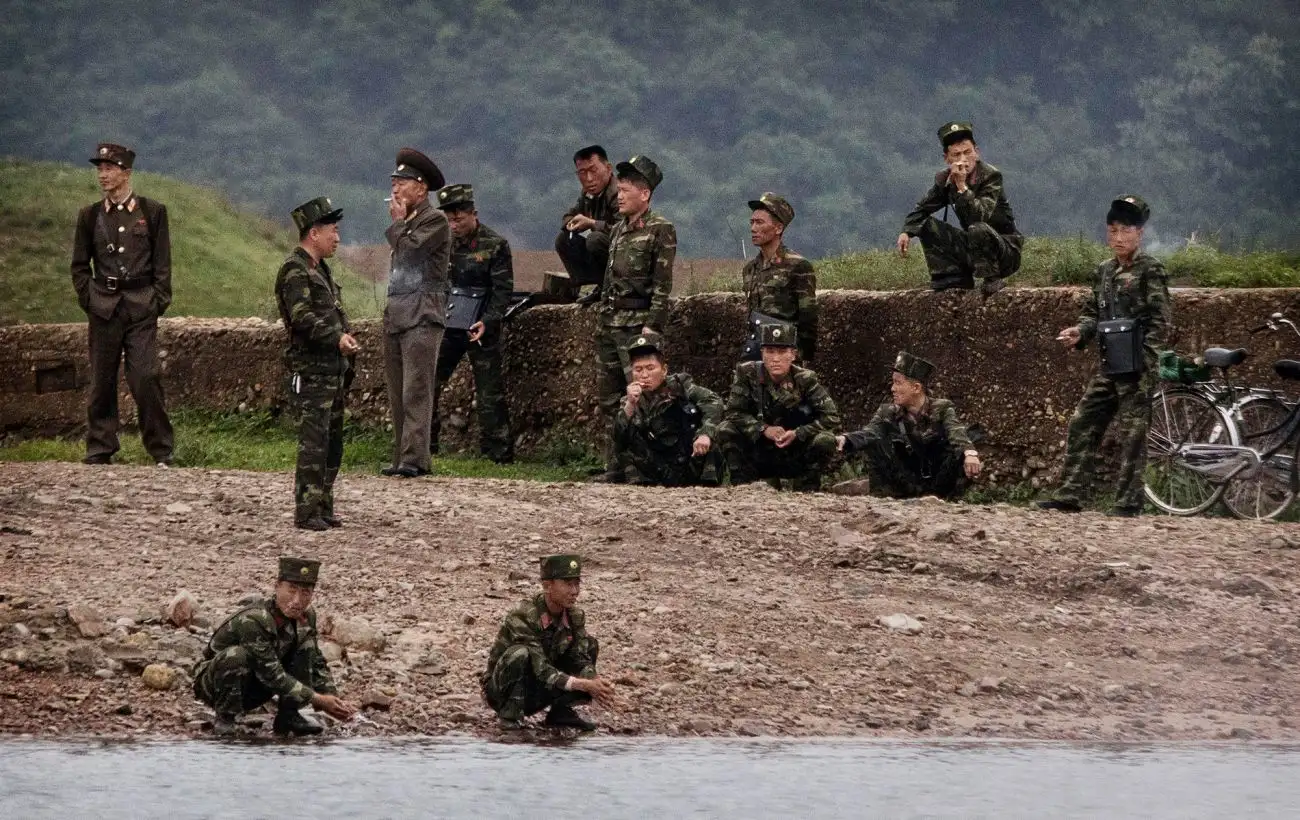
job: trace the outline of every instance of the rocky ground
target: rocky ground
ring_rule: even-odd
[[[694,491],[437,479],[411,481],[345,476],[338,490],[345,528],[318,535],[292,529],[287,474],[13,463],[0,465],[0,734],[180,737],[201,733],[210,713],[190,697],[188,670],[214,625],[248,596],[270,588],[279,554],[308,554],[326,562],[315,605],[333,640],[324,644],[345,697],[365,705],[362,718],[338,730],[359,735],[496,734],[495,721],[479,700],[476,679],[502,613],[534,588],[538,555],[573,550],[588,557],[583,596],[591,631],[602,640],[601,672],[619,684],[621,709],[592,712],[607,732],[624,734],[777,736],[856,735],[1114,739],[1300,738],[1300,636],[1296,628],[1299,526],[1159,518],[1135,521],[921,501],[903,503],[834,495],[792,496],[761,487]]]

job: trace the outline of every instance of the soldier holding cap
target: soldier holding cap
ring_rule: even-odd
[[[814,371],[794,365],[796,354],[796,330],[791,324],[765,324],[761,330],[761,361],[738,364],[717,436],[734,486],[764,478],[778,486],[780,478],[792,479],[792,488],[798,491],[819,491],[823,473],[836,453],[835,431],[841,423],[838,408]]]
[[[522,601],[507,615],[490,650],[486,671],[480,677],[485,702],[497,713],[503,730],[521,729],[523,718],[550,706],[544,725],[555,727],[573,727],[588,732],[597,727],[574,710],[574,703],[589,703],[593,699],[607,708],[615,705],[614,685],[596,675],[598,643],[585,629],[585,613],[574,605],[581,588],[581,557],[576,555],[553,555],[540,560],[542,592]]]
[[[986,298],[1004,287],[1004,279],[1020,269],[1023,238],[1015,224],[1012,209],[1005,196],[1002,172],[982,160],[973,136],[973,125],[965,122],[949,122],[938,131],[947,167],[936,174],[932,187],[907,216],[897,242],[899,253],[905,257],[912,237],[918,237],[922,242],[933,289],[973,289],[975,277],[983,279],[981,290]],[[958,218],[960,229],[931,216],[942,208],[945,216],[950,205]]]
[[[667,319],[677,241],[675,226],[650,209],[652,194],[662,180],[662,172],[649,157],[636,156],[617,165],[618,204],[620,219],[613,228],[608,262],[599,309],[600,326],[597,337],[597,353],[601,374],[598,392],[602,410],[612,423],[631,377],[631,367],[626,348],[637,336],[647,333],[662,333]],[[611,449],[604,474],[596,479],[616,483],[623,481],[623,474],[614,461]]]
[[[723,411],[722,399],[715,393],[695,383],[688,373],[670,373],[662,350],[663,340],[658,334],[644,334],[634,339],[628,351],[633,381],[628,385],[625,401],[615,417],[612,436],[616,463],[623,468],[628,483],[673,486],[701,484],[716,486],[720,482],[721,465],[720,450],[712,443]]]
[[[436,195],[438,207],[447,215],[453,237],[450,277],[452,290],[449,306],[449,324],[439,349],[430,442],[430,451],[437,453],[440,428],[438,398],[462,357],[468,355],[473,372],[483,455],[500,464],[513,462],[513,446],[505,397],[502,358],[502,324],[515,285],[510,246],[506,239],[479,221],[471,184],[455,184],[441,188]],[[460,327],[453,326],[452,318],[460,321]]]
[[[1141,515],[1147,436],[1151,415],[1151,395],[1158,385],[1157,355],[1163,347],[1171,318],[1171,304],[1164,264],[1141,250],[1142,233],[1151,213],[1147,204],[1138,196],[1126,195],[1113,200],[1107,214],[1107,242],[1115,256],[1098,266],[1092,291],[1076,326],[1063,329],[1056,339],[1070,349],[1083,349],[1095,337],[1104,342],[1101,367],[1090,383],[1069,422],[1065,461],[1059,486],[1051,500],[1038,502],[1041,508],[1072,512],[1081,510],[1081,501],[1093,472],[1095,458],[1108,425],[1118,416],[1121,462],[1117,476],[1115,503],[1109,514],[1128,517]]]
[[[783,240],[785,231],[794,217],[794,209],[786,199],[774,193],[766,192],[760,198],[747,202],[751,210],[750,228],[752,243],[759,248],[759,254],[745,265],[742,271],[742,280],[747,301],[749,338],[743,357],[747,360],[759,360],[758,328],[763,324],[778,320],[793,324],[796,328],[800,359],[805,366],[811,366],[816,348],[817,327],[816,278],[812,264],[805,258],[786,247]]]
[[[276,734],[311,735],[322,733],[323,727],[298,711],[307,705],[343,721],[355,715],[354,707],[340,699],[326,662],[318,647],[315,612],[310,606],[319,574],[320,561],[282,556],[273,597],[242,608],[217,627],[193,673],[195,696],[215,709],[214,731],[220,735],[231,735],[238,731],[237,718],[277,696],[278,710],[272,727]]]
[[[838,447],[847,454],[860,454],[865,457],[871,488],[880,494],[901,498],[934,495],[944,498],[960,497],[968,481],[978,476],[982,468],[979,457],[951,401],[929,396],[928,384],[935,368],[932,363],[904,351],[899,353],[893,365],[891,391],[893,401],[880,406],[866,428],[836,437]]]
[[[607,153],[601,145],[594,144],[578,149],[573,156],[575,171],[581,186],[581,192],[576,204],[564,214],[560,231],[555,242],[556,251],[568,274],[568,280],[547,276],[543,286],[544,291],[562,301],[573,301],[582,285],[595,284],[593,292],[579,301],[584,304],[598,302],[608,260],[611,230],[619,217],[616,180]]]
[[[86,464],[108,464],[119,448],[118,371],[124,355],[127,385],[138,410],[141,435],[148,456],[161,466],[170,465],[173,455],[173,428],[166,412],[157,357],[157,321],[172,302],[170,241],[167,209],[159,202],[134,194],[131,181],[135,153],[126,146],[102,142],[88,162],[95,165],[104,198],[79,210],[74,239],[71,273],[79,304],[88,317],[90,370]]]
[[[295,525],[301,528],[319,531],[342,524],[334,512],[333,485],[341,464],[344,399],[354,373],[353,361],[360,347],[352,334],[340,301],[341,289],[334,280],[326,260],[334,255],[339,243],[338,224],[344,213],[325,197],[309,200],[291,213],[301,242],[280,268],[276,278],[275,290],[278,309],[289,338],[285,361],[289,376],[288,399],[300,428],[295,477]]]
[[[395,439],[392,464],[380,473],[407,479],[430,473],[430,435],[436,386],[436,364],[445,326],[451,240],[449,224],[443,212],[429,204],[429,192],[443,187],[446,181],[436,164],[421,152],[404,147],[397,152],[396,168],[391,175],[390,225],[385,234],[392,250],[387,300],[383,318],[385,334],[385,371]]]

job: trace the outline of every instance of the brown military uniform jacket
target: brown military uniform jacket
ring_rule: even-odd
[[[394,222],[385,232],[391,249],[391,256],[387,303],[384,312],[384,330],[390,334],[401,333],[423,324],[445,326],[449,285],[448,274],[452,244],[450,228],[445,214],[426,201],[420,203],[408,218]]]
[[[170,241],[167,211],[161,203],[132,194],[123,204],[115,205],[106,198],[82,208],[78,213],[71,268],[72,279],[81,309],[105,320],[111,319],[120,302],[128,320],[141,320],[152,314],[161,316],[172,302]]]
[[[581,214],[589,217],[597,223],[593,231],[608,235],[614,225],[620,218],[617,205],[617,179],[612,175],[604,190],[594,196],[589,196],[584,193],[580,195],[575,205],[565,212],[561,225],[562,229],[574,216]]]

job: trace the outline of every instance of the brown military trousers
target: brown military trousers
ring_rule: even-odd
[[[436,372],[439,349],[445,329],[439,325],[421,324],[404,331],[385,334],[385,367],[390,409],[395,438],[392,465],[413,467],[423,471],[430,470],[430,434],[437,383]]]
[[[119,436],[118,375],[120,363],[125,359],[125,376],[130,393],[138,409],[139,424],[144,447],[153,461],[167,463],[172,459],[174,440],[173,428],[166,411],[157,354],[157,313],[151,310],[142,315],[135,315],[127,309],[127,300],[122,300],[110,319],[104,319],[92,313],[88,314],[89,330],[90,383],[88,404],[87,459],[111,458],[120,448]]]

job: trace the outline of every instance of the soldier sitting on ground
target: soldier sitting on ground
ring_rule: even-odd
[[[614,686],[596,675],[598,641],[586,633],[584,612],[574,606],[581,587],[581,558],[576,555],[553,555],[540,560],[542,592],[520,602],[506,617],[491,648],[486,670],[480,677],[485,702],[497,713],[502,729],[513,730],[523,728],[523,718],[550,706],[544,725],[555,727],[571,727],[593,732],[596,724],[580,716],[572,705],[596,701],[607,708],[615,704]]]
[[[644,334],[633,340],[628,350],[633,380],[628,386],[623,406],[615,417],[612,434],[615,460],[624,469],[627,483],[678,486],[698,484],[717,485],[720,480],[721,459],[713,441],[723,410],[722,399],[715,393],[694,383],[690,375],[683,373],[670,374],[662,350],[662,338],[657,334]]]
[[[320,724],[303,716],[299,710],[308,705],[343,721],[355,715],[355,708],[337,696],[337,690],[317,642],[316,615],[310,606],[321,562],[282,556],[273,597],[239,610],[216,629],[201,659],[193,670],[194,696],[215,709],[214,733],[224,736],[236,734],[238,717],[278,696],[278,710],[272,727],[277,735],[314,735],[324,731]]]
[[[901,498],[934,495],[945,498],[960,497],[969,480],[978,476],[983,465],[951,401],[931,397],[926,386],[935,369],[932,363],[906,352],[900,352],[893,366],[891,392],[893,401],[881,405],[865,429],[837,436],[838,447],[847,455],[860,454],[865,458],[871,489],[879,494]]]
[[[765,478],[778,487],[780,478],[792,479],[793,489],[800,491],[819,491],[822,475],[837,451],[834,433],[841,423],[838,408],[814,371],[795,366],[797,337],[795,327],[787,323],[765,324],[761,330],[761,361],[738,364],[718,434],[719,443],[727,463],[733,486]]]

